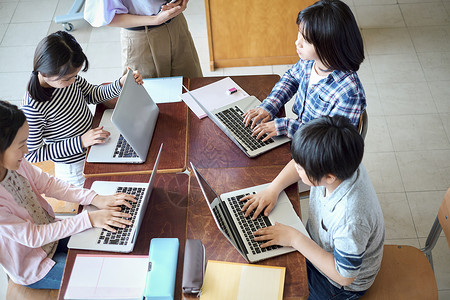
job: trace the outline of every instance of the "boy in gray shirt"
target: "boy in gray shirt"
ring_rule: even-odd
[[[366,170],[361,164],[364,150],[364,141],[355,128],[346,118],[339,116],[333,117],[324,117],[311,121],[295,134],[291,149],[293,160],[284,168],[267,189],[257,194],[244,197],[243,201],[247,200],[243,208],[247,216],[255,209],[254,218],[263,212],[267,216],[276,204],[278,194],[288,186],[301,180],[306,184],[311,186],[309,216],[307,227],[311,239],[289,226],[279,224],[255,231],[256,241],[264,241],[262,248],[273,245],[292,246],[306,257],[308,273],[309,299],[359,299],[374,281],[381,264],[385,232],[384,227],[384,220],[379,202]]]

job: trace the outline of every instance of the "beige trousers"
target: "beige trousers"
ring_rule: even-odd
[[[168,23],[160,26],[138,31],[123,29],[121,31],[122,60],[123,71],[125,75],[128,66],[134,70],[139,70],[140,74],[145,78],[178,76],[182,76],[190,78],[197,77],[202,77],[202,73],[197,53],[184,16],[180,14]]]

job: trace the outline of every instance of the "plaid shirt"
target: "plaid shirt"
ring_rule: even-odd
[[[324,116],[341,115],[350,119],[351,123],[358,126],[360,116],[366,107],[366,100],[364,90],[356,72],[350,72],[334,71],[309,89],[308,85],[314,61],[300,60],[286,72],[275,86],[269,96],[264,100],[260,106],[271,114],[272,120],[283,105],[286,103],[297,93],[293,107],[293,111],[298,117],[296,120],[288,118],[274,118],[277,135],[286,135],[291,138],[300,127],[311,120]]]

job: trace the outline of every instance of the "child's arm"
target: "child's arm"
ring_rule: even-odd
[[[44,143],[43,135],[45,124],[45,118],[39,111],[32,107],[25,104],[22,109],[26,117],[30,129],[27,144],[29,152],[26,156],[26,159],[31,162],[38,162],[73,156],[84,152],[80,136],[70,138],[50,144]]]
[[[294,183],[298,182],[300,178],[295,168],[295,163],[292,159],[283,169],[266,189],[256,194],[247,196],[242,198],[241,201],[248,201],[243,205],[242,211],[245,211],[246,218],[254,209],[255,211],[252,219],[256,219],[259,214],[264,210],[264,215],[267,217],[274,207],[277,201],[279,194],[287,187]]]
[[[333,255],[323,249],[311,239],[298,231],[292,227],[277,223],[273,226],[264,228],[254,232],[256,241],[267,241],[260,246],[263,247],[267,247],[272,245],[291,246],[304,255],[316,268],[320,270],[335,282],[343,286],[348,286],[354,281],[355,277],[347,278],[349,277],[344,277],[337,272],[335,263],[335,259]]]
[[[74,84],[77,84],[80,89],[81,89],[83,96],[85,100],[88,104],[96,104],[110,100],[119,96],[122,89],[119,79],[109,84],[101,85],[96,85],[88,83],[85,79],[79,76],[76,76],[76,80]]]

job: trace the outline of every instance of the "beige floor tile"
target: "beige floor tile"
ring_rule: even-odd
[[[4,73],[0,73],[0,81],[2,86],[0,89],[0,100],[19,100],[21,101],[25,93],[30,75],[31,75],[31,71],[27,72],[18,72]]]
[[[368,83],[362,82],[366,97],[366,101],[367,105],[366,109],[369,116],[377,116],[384,115],[383,109],[380,100],[378,89],[375,83]],[[370,127],[370,120],[369,118],[369,129]]]
[[[35,46],[21,46],[17,47],[0,47],[0,72],[32,72],[32,65],[35,48]]]
[[[442,191],[418,192],[407,192],[407,197],[414,223],[418,238],[426,238],[428,235],[437,215],[437,213],[442,202],[446,191]]]
[[[366,48],[369,54],[370,55],[397,54],[414,53],[413,45],[407,28],[365,28],[362,32]]]
[[[416,238],[405,239],[401,238],[403,239],[385,239],[385,244],[388,245],[406,245],[415,247],[419,249],[420,249],[420,245],[418,239]]]
[[[89,60],[90,67],[95,68],[112,68],[121,67],[121,50],[120,43],[116,42],[107,42],[103,43],[89,43],[89,44],[85,53]]]
[[[117,27],[114,27],[104,26],[102,27],[96,27],[91,29],[91,32],[89,38],[89,43],[110,42],[115,42],[120,43],[120,34],[121,28]],[[89,26],[90,28],[90,25],[86,25]]]
[[[358,20],[360,28],[375,28],[398,27],[405,27],[405,25],[400,9],[398,5],[370,5],[366,6],[356,6],[356,13]]]
[[[395,83],[377,84],[381,104],[386,115],[390,116],[392,115],[436,114],[437,110],[427,83],[425,82],[416,82],[414,83]]]
[[[419,151],[397,152],[397,159],[405,190],[409,192],[414,191],[425,191],[446,190],[450,185],[450,150],[433,150],[431,151]]]
[[[434,149],[449,149],[450,145],[444,130],[441,120],[437,114],[429,114],[425,115],[407,115],[387,116],[387,120],[395,151],[433,150]]]
[[[93,29],[88,23],[83,20],[80,20],[76,21],[70,22],[73,26],[74,27],[73,31],[69,32],[70,34],[74,36],[78,43],[82,44],[83,43],[87,44],[89,42],[92,29]],[[50,34],[59,31],[64,31],[62,24],[57,24],[53,22],[51,22],[48,32],[48,34]]]
[[[39,42],[46,36],[51,22],[46,22],[20,23],[10,23],[2,41],[1,46],[7,46],[5,47],[16,46],[32,46],[36,47]]]
[[[429,87],[435,103],[437,108],[440,113],[449,113],[450,111],[450,81],[446,80],[448,81],[432,81],[428,82]]]
[[[359,6],[374,5],[393,5],[397,4],[397,0],[356,0],[354,3],[355,6]]]
[[[191,15],[201,15],[205,16],[205,1],[201,0],[190,0],[188,3],[186,10],[183,12],[186,16]]]
[[[39,0],[39,2],[31,1],[19,2],[11,20],[12,23],[27,23],[32,22],[51,21],[53,18],[58,1],[59,0]]]
[[[6,24],[0,23],[0,46],[2,41],[2,40],[4,36],[9,25],[10,24]]]
[[[447,243],[446,238],[441,236],[432,252],[433,259],[434,271],[438,287],[438,290],[450,290],[450,250]],[[426,238],[420,238],[419,241],[423,247],[424,243],[425,245]],[[447,299],[449,298],[438,298],[441,300]]]
[[[418,56],[425,74],[427,81],[450,80],[450,52],[434,52],[432,53],[418,53]]]
[[[391,139],[386,120],[385,116],[370,115],[369,111],[368,118],[369,129],[365,139],[365,153],[389,152],[393,152],[393,147]]]
[[[210,60],[209,56],[209,52],[208,41],[207,37],[195,37],[197,38],[193,38],[193,39],[197,53],[199,57],[199,60],[201,64],[209,64]]]
[[[450,289],[446,290],[438,290],[438,299],[443,300],[449,300],[450,298]]]
[[[395,155],[393,152],[387,152],[383,153],[365,153],[363,159],[363,164],[366,168],[370,177],[372,183],[377,193],[384,193],[403,192],[404,190],[402,182]]]
[[[415,50],[418,52],[441,52],[450,51],[450,26],[420,26],[418,27],[409,27],[408,30],[414,45]]]
[[[306,227],[306,225],[309,217],[309,198],[305,198],[300,200],[301,212],[301,217],[302,221]]]
[[[422,67],[416,54],[414,53],[405,53],[401,54],[377,55],[370,56],[375,81],[379,84],[392,83],[412,83],[425,81],[425,76]]]
[[[196,14],[194,15],[187,15],[185,16],[188,24],[189,30],[191,33],[192,37],[199,37],[206,38],[207,36],[207,29],[206,16],[203,14]]]
[[[405,22],[407,26],[425,26],[442,25],[446,25],[450,24],[450,19],[448,14],[442,2],[432,2],[428,3],[424,3],[402,4],[399,5],[404,18]]]
[[[410,210],[407,199],[405,193],[381,193],[377,194],[377,195],[381,205],[383,212],[385,222],[386,234],[386,239],[394,239],[417,238],[416,233],[414,229],[414,225]]]
[[[18,4],[17,2],[7,2],[3,3],[0,3],[0,23],[9,24],[11,20],[13,14]]]
[[[450,141],[450,113],[443,113],[441,114],[440,115],[441,119],[443,123],[444,129],[446,132],[448,138]]]
[[[362,82],[363,86],[368,83],[375,83],[375,78],[374,80],[373,72],[372,68],[371,61],[368,56],[369,55],[364,56],[366,57],[362,64],[361,64],[359,69],[357,72],[361,82]]]

